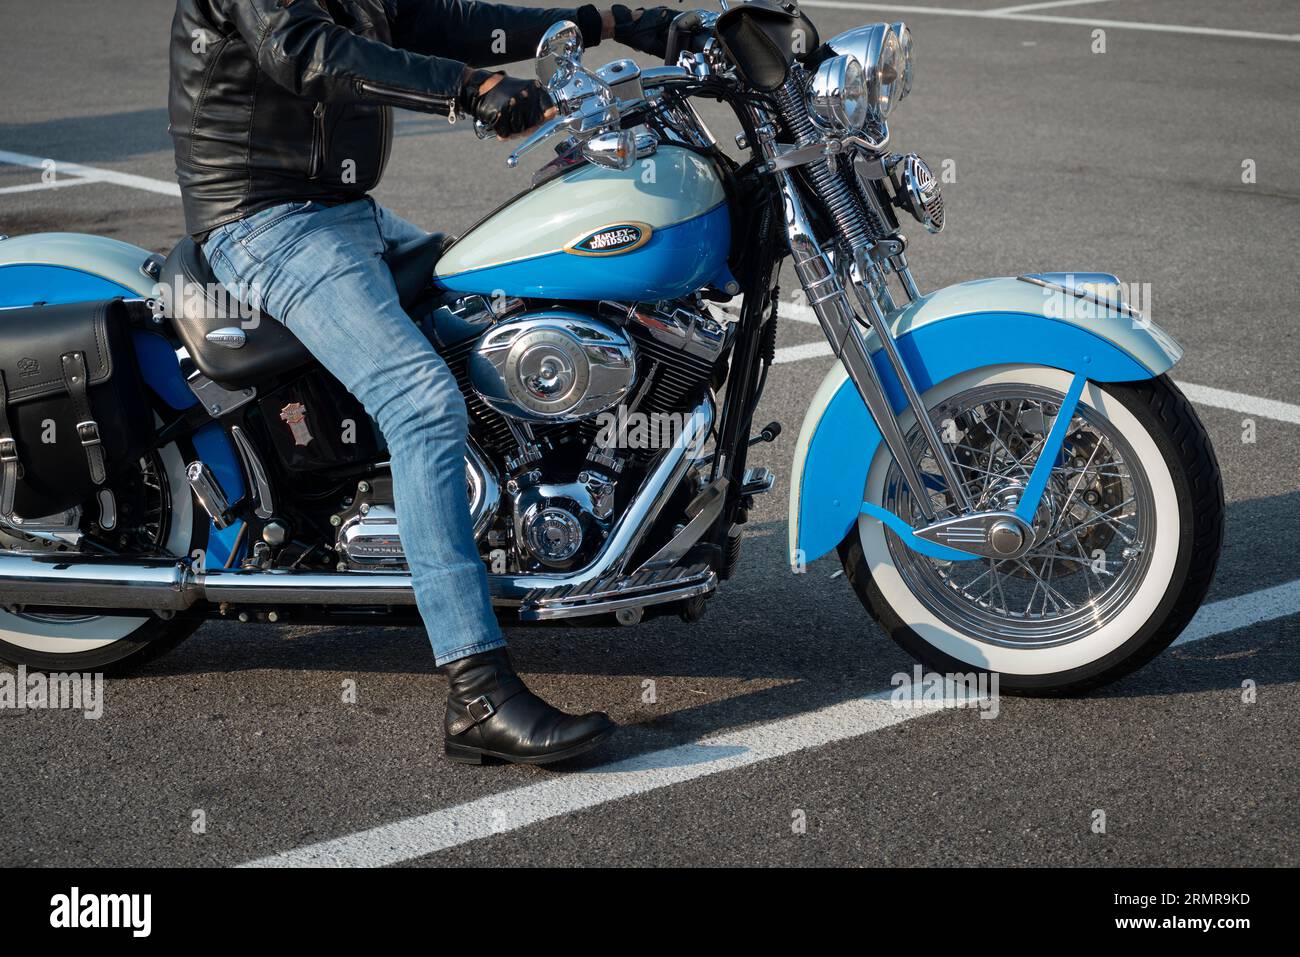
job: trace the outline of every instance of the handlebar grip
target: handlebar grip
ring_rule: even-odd
[[[670,25],[667,36],[666,43],[666,48],[664,60],[664,65],[669,66],[675,65],[679,55],[678,26],[681,17],[677,17]]]
[[[670,66],[675,66],[683,47],[682,41],[683,35],[689,41],[691,34],[702,26],[702,20],[698,10],[685,11],[676,17],[670,25],[666,40],[665,65]]]

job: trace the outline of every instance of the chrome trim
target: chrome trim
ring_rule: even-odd
[[[1000,511],[985,511],[971,513],[939,521],[915,530],[914,534],[918,537],[962,551],[988,558],[1001,559],[1017,559],[1033,546],[1035,534],[1032,526],[1012,512]]]
[[[868,294],[861,281],[851,283],[855,294],[864,310],[869,314],[872,326],[919,425],[922,433],[937,463],[956,504],[964,513],[972,510],[969,496],[943,443],[908,369],[902,358],[887,321],[886,315],[874,298]],[[927,496],[923,507],[932,507]],[[863,339],[862,346],[865,354],[866,345]]]
[[[501,486],[496,472],[475,440],[471,437],[467,441],[465,456],[466,474],[473,531],[476,541],[481,538],[491,524],[501,501]]]
[[[692,567],[642,571],[609,587],[589,590],[560,598],[536,609],[521,612],[521,618],[528,620],[553,620],[607,614],[626,609],[640,610],[653,605],[685,600],[714,592],[717,586],[717,574],[705,564]],[[637,623],[633,620],[619,624]]]
[[[743,477],[741,491],[741,495],[753,495],[767,493],[773,488],[776,478],[775,474],[768,468],[760,466],[751,466],[746,469]]]
[[[935,513],[920,472],[914,461],[870,355],[856,315],[836,274],[812,232],[792,178],[787,171],[777,175],[784,200],[787,236],[796,272],[835,355],[841,360],[878,427],[909,489],[927,521],[934,520]]]
[[[230,432],[250,480],[250,485],[253,489],[256,503],[254,513],[258,518],[269,519],[274,515],[274,502],[273,495],[265,467],[252,442],[238,425],[231,425]]]
[[[577,312],[555,309],[521,314],[501,321],[483,334],[473,348],[468,369],[472,389],[490,408],[506,416],[532,421],[563,422],[586,418],[618,404],[636,383],[635,349],[623,328]]]
[[[1140,322],[1147,322],[1146,318],[1139,310],[1120,299],[1109,299],[1098,294],[1094,289],[1090,289],[1083,285],[1070,285],[1065,282],[1047,278],[1045,274],[1027,274],[1016,277],[1020,281],[1063,293],[1113,310]],[[1077,277],[1092,276],[1107,285],[1114,285],[1118,290],[1122,288],[1119,278],[1109,274],[1077,274]],[[1065,274],[1074,277],[1076,274]]]
[[[201,461],[194,461],[186,467],[186,478],[197,502],[208,515],[217,529],[225,529],[231,524],[228,499],[209,467]]]
[[[687,514],[692,516],[687,524],[669,541],[644,562],[639,570],[671,568],[677,564],[717,520],[726,501],[729,480],[724,477],[719,477],[703,489],[687,507]]]
[[[825,60],[818,66],[812,78],[808,93],[810,110],[819,123],[829,130],[840,133],[859,130],[866,121],[869,108],[865,86],[865,73],[861,62],[851,54],[841,54]]]
[[[185,562],[174,560],[106,561],[63,553],[53,556],[0,553],[0,605],[36,605],[66,607],[183,610],[200,601],[268,605],[414,605],[414,591],[409,573],[218,569],[197,573]],[[586,608],[571,610],[576,596],[600,594],[619,587],[630,558],[666,502],[698,457],[698,450],[710,434],[713,422],[713,406],[707,401],[698,406],[672,447],[665,451],[591,563],[573,573],[488,575],[494,604],[519,608],[520,616],[530,620],[597,613]],[[676,600],[689,595],[675,593],[661,600]],[[652,595],[636,600],[646,605],[656,600]]]
[[[174,560],[158,562],[114,562],[62,553],[46,557],[0,552],[0,605],[44,605],[64,607],[86,607],[185,610],[196,600],[196,579],[187,564]]]
[[[97,498],[100,509],[99,526],[106,531],[112,531],[116,528],[117,520],[116,500],[111,489],[104,488],[99,491]]]
[[[228,349],[235,350],[243,348],[247,342],[247,336],[243,329],[236,327],[223,327],[204,334],[205,341]]]

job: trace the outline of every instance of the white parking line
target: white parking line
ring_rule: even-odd
[[[1176,381],[1177,385],[1194,404],[1300,425],[1300,406],[1275,400],[1243,394],[1182,381]],[[833,354],[829,344],[823,340],[776,349],[775,364],[782,364],[829,356]]]
[[[9,187],[0,188],[0,194],[7,194],[40,191],[80,185],[98,181],[93,179],[72,177],[59,179],[49,182],[43,182],[27,183]]]
[[[175,197],[181,196],[178,184],[142,176],[57,160],[0,150],[0,164],[18,165],[38,169],[45,169],[50,162],[54,163],[53,169],[57,177],[67,176],[74,177],[77,182],[102,182]],[[44,187],[60,185],[57,178],[53,184],[39,184]],[[6,191],[19,191],[12,188]]]
[[[1271,419],[1291,424],[1300,424],[1300,405],[1220,389],[1177,380],[1177,385],[1194,404],[1237,412],[1242,414]],[[831,356],[833,352],[825,339],[816,341],[778,348],[775,353],[775,365]],[[781,303],[778,312],[779,319],[788,319],[802,323],[819,324],[815,314],[810,307],[801,303],[785,301]],[[743,300],[741,296],[729,304],[727,311],[738,313],[739,306],[734,304]]]
[[[859,3],[848,0],[801,0],[801,6],[859,11],[873,11],[906,15],[955,17],[1072,25],[1203,36],[1295,42],[1300,41],[1300,35],[1289,35],[1245,30],[1082,17],[1073,17],[1028,13],[1011,13],[994,10],[977,10],[881,3]]]
[[[1292,424],[1300,424],[1300,405],[1179,381],[1178,385],[1193,403],[1281,421]],[[831,356],[833,351],[824,339],[776,349],[775,364],[781,364]],[[803,323],[819,324],[814,311],[805,304],[787,301],[781,303],[778,313],[780,319],[789,319]]]
[[[1066,6],[1088,5],[1109,2],[1114,2],[1114,0],[1050,0],[1050,2],[1040,2],[993,9],[986,12],[997,14],[1019,13]]]
[[[489,795],[466,803],[246,862],[242,867],[382,866],[400,863],[581,810],[802,751],[865,735],[935,711],[935,707],[898,708],[891,702],[888,690],[795,716],[705,738],[698,741]],[[1300,613],[1300,579],[1247,595],[1204,605],[1178,643],[1183,644],[1270,620]]]

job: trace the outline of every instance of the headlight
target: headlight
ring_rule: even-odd
[[[913,42],[911,34],[905,23],[900,21],[894,23],[891,28],[898,39],[902,58],[902,79],[897,98],[900,100],[908,95],[911,89],[913,77]]]
[[[860,130],[867,119],[868,107],[863,67],[856,57],[849,55],[838,55],[821,63],[814,75],[810,91],[810,108],[816,117],[837,132]]]
[[[838,54],[852,56],[858,60],[863,69],[868,107],[882,120],[891,112],[897,101],[908,94],[912,79],[912,41],[910,33],[903,22],[893,24],[877,23],[848,31],[831,39],[828,45]]]
[[[892,29],[886,29],[883,36],[879,56],[868,78],[868,86],[872,103],[880,116],[884,118],[891,112],[899,96],[904,77],[901,49],[897,36]]]

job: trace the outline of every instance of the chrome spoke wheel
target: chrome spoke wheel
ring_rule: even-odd
[[[892,532],[887,535],[891,559],[909,590],[940,620],[981,642],[1013,648],[1050,647],[1074,642],[1102,628],[1124,611],[1146,575],[1155,533],[1155,514],[1151,485],[1137,455],[1111,420],[1082,402],[1071,420],[1065,445],[1032,521],[1036,541],[1028,553],[1016,559],[949,562],[929,558],[905,546]],[[975,509],[1016,509],[1064,398],[1062,392],[1040,385],[999,382],[956,393],[930,410]],[[918,427],[907,433],[938,518],[959,514]],[[921,513],[894,464],[886,477],[883,506],[921,525]]]

